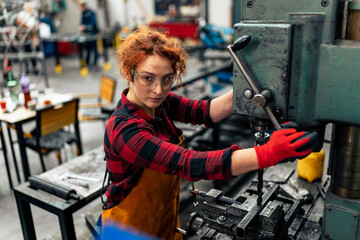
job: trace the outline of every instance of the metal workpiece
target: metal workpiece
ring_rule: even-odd
[[[236,227],[237,231],[237,236],[244,238],[248,235],[250,228],[251,224],[255,221],[256,216],[258,216],[262,209],[262,205],[256,204],[251,208],[245,216]],[[265,207],[271,199],[275,198],[275,197],[279,190],[279,186],[277,185],[272,185],[274,186],[269,189],[269,191],[265,192],[262,197],[263,201],[262,203]],[[257,204],[258,202],[259,195],[256,201]]]
[[[264,208],[259,215],[259,220],[265,231],[273,232],[277,232],[280,231],[276,228],[282,227],[277,224],[275,223],[281,223],[281,222],[284,217],[284,211],[282,207],[281,207],[283,203],[275,200],[271,202],[264,207]]]
[[[226,196],[223,196],[222,191],[221,191],[217,189],[211,189],[211,190],[207,192],[201,191],[197,189],[190,189],[190,192],[197,195],[204,197],[207,202],[215,202],[219,201],[229,205],[230,204],[232,204],[236,201]]]

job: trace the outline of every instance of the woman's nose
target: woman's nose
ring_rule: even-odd
[[[163,91],[162,84],[158,81],[157,81],[153,89],[153,91],[157,93],[158,94],[162,93]]]

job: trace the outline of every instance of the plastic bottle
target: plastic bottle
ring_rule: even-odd
[[[17,79],[13,75],[11,66],[8,66],[7,77],[7,87],[9,88],[10,94],[11,99],[15,105],[18,103],[18,83]]]
[[[22,73],[22,75],[20,79],[21,89],[23,93],[24,97],[24,104],[27,109],[28,107],[28,102],[31,101],[30,88],[29,90],[30,80],[25,73]]]
[[[7,58],[5,58],[3,62],[3,82],[6,82],[7,80],[7,73],[9,65],[9,59]]]

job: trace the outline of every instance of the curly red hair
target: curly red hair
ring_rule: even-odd
[[[182,44],[177,38],[171,37],[166,33],[161,33],[158,31],[145,26],[146,27],[140,27],[129,35],[121,44],[119,48],[115,53],[118,59],[118,63],[120,70],[120,72],[129,82],[132,78],[133,69],[134,71],[138,64],[145,60],[147,56],[156,54],[165,57],[169,59],[176,75],[177,84],[181,83],[181,75],[185,70],[185,63],[189,56]]]

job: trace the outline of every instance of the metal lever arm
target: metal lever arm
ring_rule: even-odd
[[[250,41],[251,37],[247,35],[245,35],[237,39],[233,45],[229,45],[227,48],[230,54],[233,58],[238,67],[239,67],[247,82],[255,94],[261,94],[259,90],[256,86],[250,75],[247,72],[243,64],[235,52],[241,49],[246,46],[249,41]],[[280,125],[276,119],[274,115],[270,109],[267,105],[263,106],[263,107],[273,125],[276,130],[278,130],[281,128]]]

